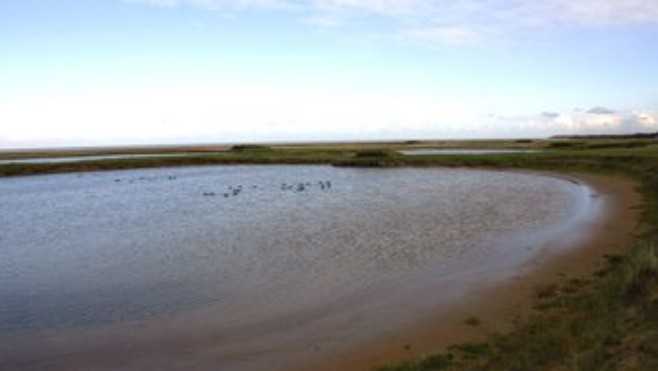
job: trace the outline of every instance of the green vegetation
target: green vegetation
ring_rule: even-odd
[[[233,146],[198,146],[123,148],[114,149],[13,152],[0,153],[0,160],[5,160],[35,157],[46,158],[77,156],[92,156],[122,154],[148,154],[154,157],[108,159],[63,163],[26,163],[0,164],[0,176],[8,176],[63,172],[115,170],[135,168],[241,164],[330,164],[338,166],[358,166],[379,167],[402,166],[454,166],[510,168],[519,167],[541,169],[594,169],[598,171],[608,166],[617,166],[625,160],[641,159],[651,163],[658,154],[658,142],[652,139],[642,138],[613,139],[605,137],[590,139],[521,140],[463,141],[415,141],[380,143],[353,143],[293,145],[289,144],[267,145],[242,144]],[[510,149],[532,150],[536,152],[479,155],[465,154],[437,155],[401,155],[399,149],[449,148]],[[170,156],[179,153],[183,156]],[[157,157],[158,153],[166,156]]]
[[[265,151],[270,151],[271,149],[269,146],[253,144],[245,144],[241,145],[236,145],[232,146],[230,150],[234,152]]]
[[[470,326],[479,326],[481,323],[480,319],[474,316],[471,316],[465,319],[464,323]]]
[[[434,355],[425,357],[415,362],[408,362],[397,365],[385,366],[378,368],[379,371],[411,371],[434,370],[442,370],[454,365],[454,356],[451,352],[446,354]]]
[[[491,334],[484,342],[460,344],[452,347],[445,353],[434,355],[415,361],[377,368],[381,371],[477,370],[658,370],[658,240],[648,236],[640,239],[632,248],[627,256],[610,265],[606,270],[599,273],[602,277],[592,286],[574,291],[571,282],[538,299],[538,309],[531,319],[519,325],[511,332],[504,334]]]
[[[383,371],[481,370],[658,370],[658,142],[652,137],[641,138],[579,137],[547,140],[433,142],[410,141],[397,143],[365,143],[251,146],[187,148],[175,150],[187,153],[186,157],[160,157],[121,159],[68,163],[0,165],[0,176],[61,172],[194,165],[243,164],[332,164],[338,166],[437,166],[568,171],[586,171],[631,176],[639,181],[644,199],[642,214],[642,232],[624,256],[609,256],[607,267],[593,277],[573,279],[537,289],[535,309],[531,317],[506,334],[491,334],[482,342],[455,345],[443,353],[400,364],[379,367]],[[540,150],[535,152],[480,155],[400,155],[397,150],[422,148],[508,148]],[[25,157],[25,154],[3,153],[0,159]],[[480,321],[474,317],[465,320],[465,324],[478,326]]]

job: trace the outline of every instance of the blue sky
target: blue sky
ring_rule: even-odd
[[[164,143],[439,138],[537,137],[559,134],[658,131],[658,2],[651,0],[442,0],[434,1],[402,0],[23,0],[0,2],[0,148],[14,147]]]

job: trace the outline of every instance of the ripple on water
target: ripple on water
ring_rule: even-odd
[[[0,332],[66,327],[149,318],[204,306],[213,306],[228,321],[247,312],[257,316],[263,311],[290,311],[327,302],[394,277],[422,271],[428,267],[448,269],[462,260],[496,253],[496,242],[509,235],[543,229],[566,222],[587,205],[581,186],[555,178],[519,173],[442,169],[349,169],[320,166],[233,166],[137,170],[0,179],[0,328]]]

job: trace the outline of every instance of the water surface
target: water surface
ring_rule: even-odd
[[[427,310],[441,300],[430,284],[455,276],[474,260],[485,266],[506,257],[515,257],[527,248],[527,235],[536,236],[538,241],[564,231],[587,213],[590,200],[585,186],[557,178],[519,173],[441,169],[357,169],[322,166],[222,166],[136,170],[23,177],[0,179],[0,357],[13,369],[29,369],[64,370],[80,364],[97,369],[113,369],[117,364],[92,364],[101,353],[126,360],[122,369],[143,369],[144,364],[133,360],[135,351],[155,365],[160,357],[147,352],[159,341],[182,339],[176,348],[214,344],[211,360],[193,354],[160,364],[156,369],[213,369],[220,363],[223,370],[254,369],[253,361],[287,358],[276,345],[297,341],[295,347],[309,346],[311,336],[318,343],[370,337],[388,326],[414,317],[414,310]],[[378,314],[395,312],[400,300],[413,291],[418,305],[409,305],[407,314],[378,321]],[[358,314],[371,320],[354,323],[353,303],[360,303]],[[73,335],[86,341],[69,345],[60,338]],[[88,365],[74,355],[88,354]],[[295,335],[293,323],[306,326]],[[128,323],[130,330],[114,331]],[[251,344],[248,352],[237,344]],[[235,355],[249,353],[248,361]],[[267,346],[257,342],[269,338]]]
[[[502,154],[527,153],[536,153],[541,151],[536,150],[518,149],[479,149],[447,148],[442,148],[438,149],[420,149],[402,150],[398,152],[405,155],[479,155]]]
[[[184,157],[192,155],[187,153],[165,153],[161,154],[125,154],[103,155],[73,156],[46,157],[32,158],[8,159],[0,159],[0,165],[7,164],[21,164],[60,163],[79,162],[103,160],[124,159],[156,158],[163,157]]]

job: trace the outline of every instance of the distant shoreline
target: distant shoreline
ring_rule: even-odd
[[[613,155],[644,156],[645,152],[658,147],[658,142],[650,138],[621,137],[613,139],[605,137],[592,139],[529,139],[507,140],[419,141],[340,143],[219,145],[132,147],[10,151],[0,151],[0,171],[0,177],[71,172],[98,171],[164,167],[244,164],[324,164],[340,166],[373,167],[412,166],[445,166],[495,168],[527,168],[545,170],[568,170],[574,167],[579,168],[589,162],[589,157],[597,161],[609,152]],[[427,154],[409,156],[400,152],[411,150],[446,150],[453,153],[448,155]],[[5,163],[11,160],[23,160],[32,158],[53,159],[46,163]],[[90,160],[70,162],[57,162],[56,158],[92,156]],[[478,150],[487,154],[466,154],[463,150]],[[96,156],[106,156],[115,157],[103,159]]]

